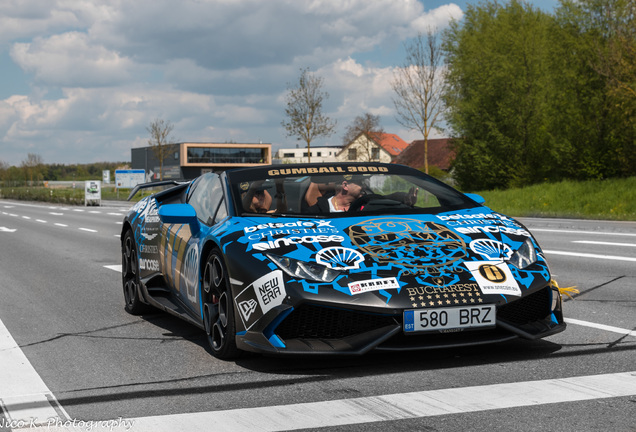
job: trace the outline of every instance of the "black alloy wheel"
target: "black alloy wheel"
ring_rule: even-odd
[[[139,265],[136,244],[131,230],[127,230],[122,245],[122,280],[125,303],[125,310],[129,313],[135,315],[139,315],[148,311],[150,307],[141,301],[139,270]]]
[[[231,359],[239,356],[240,352],[236,346],[233,301],[228,274],[222,256],[218,250],[213,250],[208,257],[204,268],[202,285],[204,302],[204,314],[203,318],[208,342],[214,356],[220,359]]]

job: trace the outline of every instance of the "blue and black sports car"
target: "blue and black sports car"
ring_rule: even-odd
[[[565,330],[561,297],[538,243],[522,224],[484,206],[482,197],[462,193],[414,169],[398,165],[374,163],[336,163],[265,166],[205,174],[190,182],[179,184],[140,200],[125,217],[121,236],[123,287],[126,311],[140,315],[152,307],[167,311],[205,330],[213,355],[227,360],[245,351],[278,354],[362,354],[371,350],[409,350],[490,343],[516,338],[537,339]]]

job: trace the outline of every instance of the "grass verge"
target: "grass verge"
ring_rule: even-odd
[[[496,211],[515,217],[551,217],[632,221],[636,220],[636,177],[622,179],[592,180],[583,182],[565,181],[554,183],[546,183],[516,189],[477,192],[486,199],[486,205]]]
[[[71,205],[84,205],[85,192],[82,184],[82,187],[74,188],[47,188],[42,186],[28,187],[4,187],[0,188],[0,198],[9,199],[31,201],[39,201],[57,203],[61,203]],[[130,193],[130,189],[120,189],[118,193],[114,187],[102,187],[101,194],[103,200],[116,200],[125,201]],[[139,192],[133,197],[132,201],[135,202],[154,192],[150,188]]]

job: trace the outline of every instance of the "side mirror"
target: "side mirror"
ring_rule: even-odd
[[[485,203],[485,199],[480,195],[472,193],[466,193],[465,195],[467,196],[474,201],[479,204],[483,204]]]
[[[199,234],[200,226],[194,207],[189,204],[168,204],[159,207],[158,214],[160,219],[163,223],[174,224],[188,224],[193,235]]]

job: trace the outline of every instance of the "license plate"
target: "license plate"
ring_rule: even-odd
[[[496,325],[496,314],[494,305],[480,305],[478,306],[468,306],[428,309],[406,310],[403,314],[403,324],[405,332],[421,332],[454,329],[459,329],[481,327],[491,327]]]

